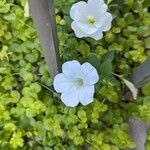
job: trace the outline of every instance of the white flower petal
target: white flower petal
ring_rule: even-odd
[[[111,28],[111,24],[112,20],[113,19],[111,14],[107,12],[106,14],[105,12],[105,18],[102,28],[103,31],[107,31]]]
[[[83,33],[83,34],[88,36],[89,35],[96,33],[99,28],[101,27],[102,23],[98,24],[100,23],[98,22],[93,25],[88,25],[87,23],[83,23],[79,22],[77,24],[80,29]]]
[[[88,0],[88,6],[87,6],[89,11],[91,12],[89,13],[95,14],[95,10],[98,11],[100,12],[98,13],[103,13],[107,11],[108,7],[107,6],[104,2],[103,0]]]
[[[94,85],[90,86],[86,86],[82,87],[79,91],[79,100],[81,103],[81,104],[85,106],[86,105],[91,104],[89,103],[93,102],[94,98],[93,99],[94,95]]]
[[[73,86],[73,84],[72,80],[68,78],[62,73],[59,74],[55,76],[53,86],[54,84],[54,89],[59,93],[65,92],[71,90]]]
[[[83,14],[82,12],[86,6],[88,4],[86,2],[82,1],[79,2],[72,5],[74,6],[72,6],[70,11],[70,15],[73,20],[77,20],[76,19],[78,20],[80,15]]]
[[[102,39],[103,35],[102,31],[101,30],[101,29],[95,33],[89,36],[96,40],[98,40]]]
[[[90,63],[85,63],[81,65],[82,71],[84,73],[85,79],[84,77],[85,84],[92,85],[98,82],[99,78],[97,71]]]
[[[101,5],[99,4],[105,4],[103,0],[88,0],[88,4],[95,5],[99,5],[97,4]]]
[[[66,77],[73,77],[80,71],[81,67],[80,63],[78,61],[74,60],[73,61],[69,61],[64,63],[62,66],[62,72],[66,75],[68,76]]]
[[[73,107],[77,106],[79,102],[78,93],[76,90],[74,90],[71,92],[62,93],[61,98],[62,101],[66,106]]]
[[[96,40],[98,40],[102,38],[103,36],[103,34],[101,30],[97,31],[97,27],[95,26],[92,28],[90,28],[86,25],[81,25],[81,24],[74,21],[73,21],[71,25],[71,26],[75,33],[76,37],[80,38],[85,37],[91,37],[95,39]]]
[[[85,36],[81,29],[79,28],[77,23],[74,21],[73,21],[71,25],[71,28],[74,30],[76,37],[81,38]]]

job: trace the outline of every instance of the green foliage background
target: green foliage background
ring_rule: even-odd
[[[109,10],[113,15],[114,18],[111,30],[105,33],[102,40],[96,41],[89,38],[77,39],[70,27],[71,20],[69,16],[69,12],[71,5],[77,0],[55,0],[56,8],[56,18],[58,30],[59,42],[59,46],[62,62],[69,60],[78,59],[81,63],[88,61],[97,68],[100,75],[100,81],[96,87],[95,101],[91,104],[85,107],[80,105],[75,108],[68,108],[61,102],[58,95],[52,91],[46,89],[42,84],[48,86],[52,86],[52,80],[49,76],[34,26],[30,17],[24,17],[24,7],[27,0],[1,0],[0,3],[0,149],[3,150],[56,150],[78,150],[82,149],[97,150],[120,150],[129,147],[136,147],[128,135],[127,117],[131,115],[141,118],[150,123],[150,84],[147,84],[140,92],[140,96],[138,100],[133,102],[132,99],[127,102],[121,100],[124,94],[125,88],[124,84],[111,73],[114,72],[123,75],[126,77],[130,75],[134,68],[143,62],[150,54],[150,0],[109,0],[105,1],[109,4]],[[148,136],[147,145],[147,150],[150,150],[150,136]]]

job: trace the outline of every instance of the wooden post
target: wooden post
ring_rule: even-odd
[[[58,48],[57,34],[56,29],[55,13],[54,4],[53,0],[28,0],[29,4],[29,6],[35,27],[37,28],[37,31],[41,44],[44,54],[45,59],[48,67],[49,72],[53,78],[60,70],[60,60]]]
[[[131,80],[137,88],[139,88],[143,86],[146,82],[150,81],[150,59],[149,57],[146,61],[135,70],[131,78]]]
[[[129,133],[135,144],[136,144],[136,148],[132,149],[125,149],[128,150],[145,150],[145,145],[147,136],[147,132],[149,128],[149,127],[144,121],[140,120],[139,120],[135,118],[130,117],[128,120],[129,129]]]
[[[130,117],[128,121],[129,127],[129,133],[131,137],[135,143],[136,144],[136,148],[132,149],[133,150],[145,150],[145,145],[147,136],[147,132],[149,128],[149,124],[148,126],[144,121],[140,120],[139,120],[135,118]],[[139,88],[143,86],[146,82],[150,81],[150,58],[148,58],[145,62],[136,69],[131,77],[131,80],[137,88]],[[130,149],[125,149],[128,150],[132,150]]]

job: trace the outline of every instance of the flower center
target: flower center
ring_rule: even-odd
[[[88,24],[92,25],[96,22],[96,18],[93,16],[88,16],[87,20]]]
[[[82,80],[84,79],[78,78],[75,80],[75,84],[78,86],[83,86],[84,81]]]

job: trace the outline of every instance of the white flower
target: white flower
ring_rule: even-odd
[[[81,65],[78,61],[74,60],[73,61],[69,61],[64,63],[62,66],[62,73],[59,74],[55,76],[54,81],[54,86],[55,90],[59,93],[63,93],[61,95],[61,99],[63,103],[67,106],[74,107],[78,105],[79,103],[79,102],[84,105],[86,105],[92,102],[93,102],[94,91],[94,84],[98,82],[99,78],[97,71],[91,64],[87,63],[85,63]]]
[[[86,37],[90,37],[96,39],[94,40],[98,40],[102,38],[103,36],[103,31],[107,31],[111,28],[112,16],[110,13],[106,12],[107,10],[107,6],[104,2],[103,0],[88,0],[88,2],[81,1],[73,5],[70,11],[70,15],[73,20],[74,20],[71,25],[71,26],[75,33],[78,38]]]

